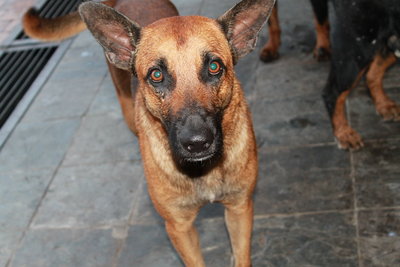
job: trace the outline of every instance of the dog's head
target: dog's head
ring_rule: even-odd
[[[119,68],[132,71],[137,77],[139,82],[138,89],[144,98],[146,107],[150,113],[161,121],[169,137],[170,147],[177,162],[195,163],[217,159],[222,153],[223,136],[221,123],[224,111],[231,101],[235,79],[233,67],[237,60],[254,49],[258,33],[270,14],[275,0],[243,0],[216,20],[198,16],[172,17],[159,20],[143,28],[123,15],[113,9],[98,3],[88,2],[80,6],[80,14],[94,36],[103,47],[108,60]]]

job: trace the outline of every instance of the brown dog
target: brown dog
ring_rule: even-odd
[[[106,2],[116,9],[89,1],[80,6],[79,11],[85,23],[99,43],[103,46],[125,119],[130,127],[138,136],[150,195],[156,209],[165,220],[166,229],[173,244],[187,266],[204,266],[198,236],[193,224],[200,207],[209,202],[219,201],[226,206],[225,218],[231,241],[236,266],[251,266],[250,245],[253,211],[252,196],[257,174],[257,157],[256,146],[250,114],[239,83],[235,76],[233,67],[236,62],[254,48],[257,36],[273,7],[274,0],[243,0],[216,20],[197,16],[179,17],[174,6],[167,0],[126,0]],[[25,16],[25,26],[33,37],[39,36],[34,32],[52,21],[44,22],[30,12]],[[83,29],[81,21],[73,20],[79,26],[65,34],[64,38]],[[51,29],[45,39],[51,40],[54,35]],[[70,23],[62,25],[63,30],[69,28]],[[32,19],[36,24],[32,28]]]

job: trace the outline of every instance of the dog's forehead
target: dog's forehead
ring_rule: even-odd
[[[197,60],[205,53],[212,52],[226,61],[230,60],[230,50],[228,42],[219,25],[215,20],[204,17],[196,16],[178,16],[163,19],[151,24],[143,29],[142,32],[138,52],[138,59],[150,62],[162,58],[177,58],[178,53],[183,60],[184,55],[190,56],[192,60]],[[146,62],[141,62],[145,64]]]

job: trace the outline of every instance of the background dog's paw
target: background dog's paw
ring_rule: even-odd
[[[321,62],[322,61],[328,61],[330,59],[331,55],[330,49],[329,49],[325,47],[315,47],[315,48],[313,52],[314,57],[317,61]]]
[[[335,136],[338,144],[339,149],[349,150],[347,149],[353,150],[357,150],[365,146],[360,135],[354,130],[350,127],[345,127],[335,132]]]
[[[268,47],[264,47],[261,52],[260,55],[260,59],[264,62],[266,63],[274,61],[278,59],[279,57],[279,53],[276,49],[272,49]]]
[[[379,115],[382,116],[383,120],[386,121],[400,121],[400,106],[398,106],[395,102],[390,100],[390,101],[385,102],[384,104],[378,105],[376,106],[376,110]]]

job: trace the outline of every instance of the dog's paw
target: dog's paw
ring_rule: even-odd
[[[260,59],[264,62],[266,63],[274,61],[278,59],[279,57],[279,53],[276,49],[272,49],[268,47],[264,47],[261,52],[260,55]]]
[[[357,150],[365,146],[360,135],[354,130],[351,127],[347,126],[348,127],[344,127],[337,131],[335,131],[335,135],[338,145],[339,149],[350,150]]]
[[[386,121],[400,121],[400,106],[399,106],[394,102],[395,101],[389,100],[384,103],[376,105],[376,110],[379,115],[382,116],[383,120]]]
[[[326,61],[330,59],[331,55],[330,49],[329,49],[325,47],[315,47],[313,54],[315,59],[320,62],[322,61]]]

